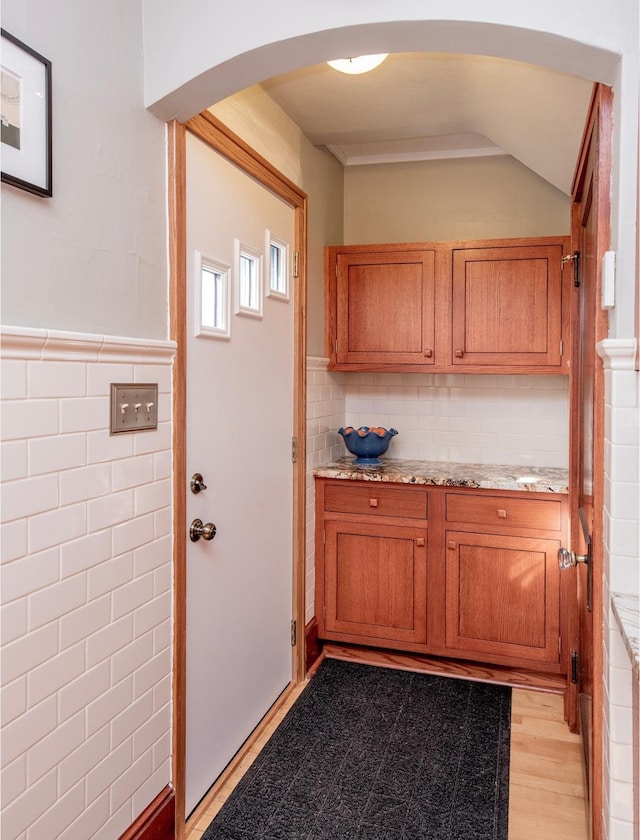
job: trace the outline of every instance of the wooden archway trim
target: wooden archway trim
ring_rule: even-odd
[[[186,556],[187,534],[186,493],[187,484],[186,463],[186,304],[187,296],[186,255],[186,136],[187,130],[238,167],[292,207],[295,219],[295,250],[298,255],[298,272],[294,308],[294,391],[293,426],[297,444],[297,459],[293,466],[293,616],[298,628],[293,665],[293,683],[299,682],[305,675],[304,619],[305,609],[305,512],[306,468],[306,287],[307,195],[237,135],[206,110],[183,124],[174,120],[168,124],[168,176],[170,336],[177,344],[174,366],[173,399],[173,475],[174,509],[173,522],[174,552],[173,761],[173,783],[176,793],[176,838],[183,838],[185,830],[186,717]]]

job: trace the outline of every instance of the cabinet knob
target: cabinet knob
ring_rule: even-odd
[[[450,550],[456,550],[458,544],[454,541],[450,540],[447,543],[447,548]]]
[[[506,519],[507,517],[507,511],[503,509],[498,509],[497,512],[497,517]]]
[[[425,348],[424,352],[424,356],[427,358],[431,358],[433,355],[433,349],[431,348]]]
[[[464,354],[464,351],[461,349],[457,349],[454,354],[456,358],[462,358]]]
[[[425,545],[425,538],[416,538],[416,546],[419,547],[424,547]]]
[[[369,502],[370,507],[375,508],[379,507],[378,506],[378,499],[376,498],[371,498],[370,497]]]

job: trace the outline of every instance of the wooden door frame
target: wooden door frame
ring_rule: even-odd
[[[603,781],[603,705],[604,701],[603,646],[604,619],[603,584],[604,447],[605,429],[604,405],[605,399],[604,367],[596,349],[597,344],[608,336],[608,313],[598,305],[601,298],[601,260],[596,258],[596,286],[594,292],[594,347],[595,369],[594,373],[593,460],[593,514],[592,555],[593,573],[592,608],[593,634],[593,718],[592,757],[593,783],[589,817],[592,825],[592,840],[602,840]],[[589,149],[593,140],[594,126],[598,125],[595,183],[596,191],[593,200],[597,205],[596,255],[601,255],[610,248],[610,229],[611,207],[610,200],[612,109],[613,92],[610,87],[595,84],[572,187],[572,251],[579,251],[581,219],[576,201],[582,195]],[[580,378],[573,368],[570,378],[570,491],[571,543],[576,546],[579,526],[576,517],[579,482],[580,437],[576,430],[580,415]],[[572,360],[579,360],[579,297],[576,293],[572,305]],[[578,703],[577,692],[569,681],[567,707],[568,719],[572,729],[577,727]],[[579,630],[573,615],[570,647],[577,649]]]
[[[168,177],[170,338],[177,343],[173,375],[173,507],[174,613],[172,774],[176,797],[176,838],[183,838],[185,830],[186,720],[186,553],[187,543],[186,404],[187,373],[186,358],[186,310],[188,293],[186,234],[186,135],[188,131],[291,206],[295,217],[294,251],[299,253],[297,287],[294,296],[294,383],[293,434],[297,439],[297,459],[293,465],[293,610],[293,619],[297,624],[297,643],[293,648],[292,684],[298,684],[305,676],[304,617],[305,611],[305,498],[306,476],[306,276],[307,196],[303,191],[210,113],[205,111],[183,124],[175,120],[168,123]]]

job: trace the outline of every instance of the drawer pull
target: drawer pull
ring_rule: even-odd
[[[419,547],[424,547],[425,545],[425,538],[416,538],[416,546]]]
[[[378,499],[376,498],[370,498],[369,501],[369,506],[373,508],[377,508],[378,506]]]
[[[507,517],[507,511],[504,509],[499,509],[498,508],[497,513],[498,518],[501,518],[506,519]]]

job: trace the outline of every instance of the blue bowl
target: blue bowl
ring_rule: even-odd
[[[341,428],[337,431],[342,437],[349,452],[356,456],[353,462],[355,464],[380,464],[379,456],[384,454],[388,448],[392,437],[398,434],[397,430],[363,426],[356,429],[352,427]]]

